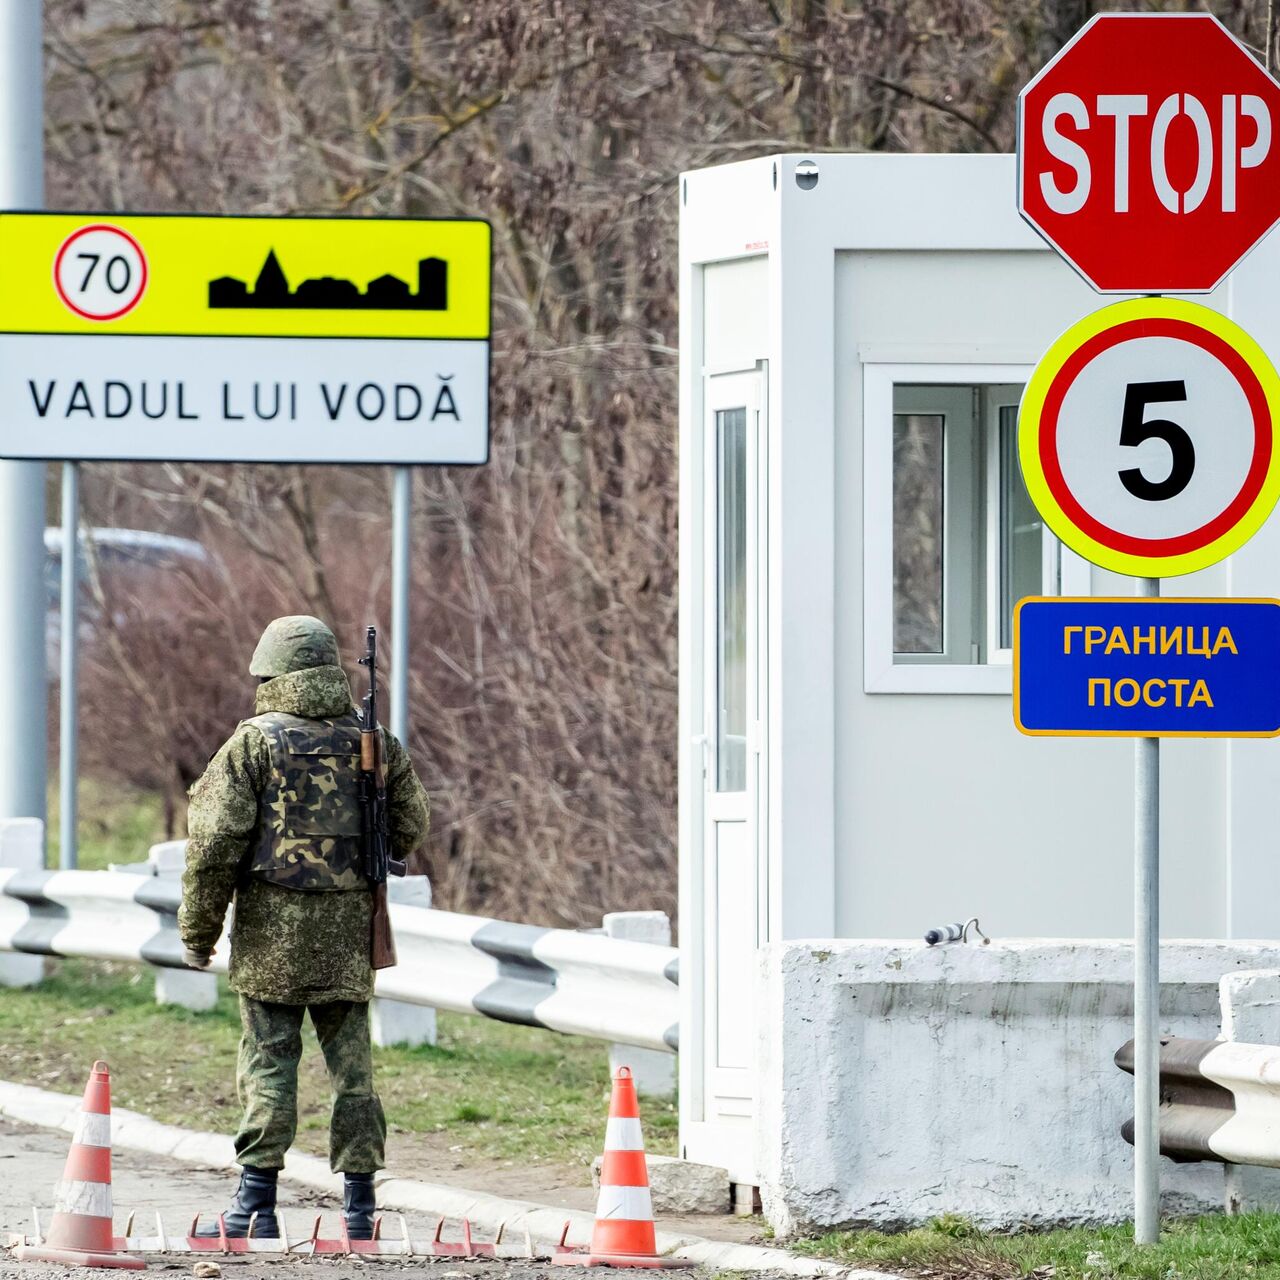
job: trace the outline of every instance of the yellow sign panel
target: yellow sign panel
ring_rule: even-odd
[[[0,216],[0,332],[17,333],[267,337],[489,339],[491,227],[481,220],[295,218],[13,213]]]

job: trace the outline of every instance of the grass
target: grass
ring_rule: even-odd
[[[1166,1222],[1159,1245],[1135,1247],[1130,1227],[1061,1230],[1041,1233],[998,1234],[979,1231],[964,1219],[950,1214],[921,1229],[895,1235],[868,1231],[837,1232],[792,1244],[797,1251],[838,1261],[846,1265],[907,1272],[940,1280],[1021,1280],[1025,1277],[1079,1280],[1280,1280],[1280,1214],[1253,1214],[1236,1217],[1215,1216]]]
[[[218,1006],[206,1014],[155,1004],[151,972],[138,967],[77,960],[52,962],[53,974],[37,989],[5,992],[0,999],[0,1078],[79,1094],[92,1061],[100,1055],[110,1061],[114,1102],[167,1122],[218,1132],[233,1132],[239,1113],[234,1081],[239,1022],[235,999],[221,980]],[[522,1158],[585,1165],[599,1152],[609,1095],[607,1051],[601,1042],[442,1012],[438,1047],[375,1050],[379,1089],[393,1133],[442,1136],[474,1159]],[[299,1146],[321,1155],[327,1150],[328,1092],[319,1050],[308,1027],[300,1076]],[[647,1146],[654,1153],[674,1153],[677,1123],[676,1105],[649,1100],[644,1107]]]
[[[144,861],[151,845],[164,839],[163,806],[160,795],[122,784],[83,777],[79,783],[77,825],[77,867],[86,870],[104,870],[111,864]],[[60,854],[59,795],[56,783],[49,788],[46,836],[48,866],[57,868]]]

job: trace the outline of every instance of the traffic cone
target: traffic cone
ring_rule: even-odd
[[[111,1268],[143,1269],[145,1260],[115,1251],[112,1224],[109,1067],[101,1060],[93,1064],[62,1180],[57,1186],[55,1207],[49,1231],[43,1242],[19,1247],[14,1254],[21,1261],[45,1261],[72,1265]]]
[[[694,1266],[691,1260],[666,1258],[657,1254],[654,1223],[636,1090],[630,1069],[622,1066],[614,1077],[609,1117],[607,1124],[596,1216],[590,1248],[587,1252],[562,1251],[553,1257],[553,1263],[565,1265],[665,1268]]]

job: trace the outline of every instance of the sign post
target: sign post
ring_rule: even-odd
[[[1158,598],[1158,578],[1139,577],[1137,598],[1028,598],[1017,604],[1014,623],[1014,718],[1019,731],[1035,736],[1135,736],[1135,1233],[1140,1242],[1151,1242],[1158,1236],[1159,992],[1159,758],[1161,737],[1272,737],[1280,735],[1280,685],[1273,674],[1280,665],[1280,600]]]
[[[0,762],[0,818],[46,817],[46,741],[48,709],[45,642],[46,590],[44,581],[45,467],[39,463],[0,461]],[[0,0],[0,207],[39,207],[44,201],[42,4],[37,0]]]
[[[410,562],[412,522],[412,467],[400,466],[394,471],[392,514],[392,582],[390,727],[393,734],[407,750],[409,729],[409,704],[408,685],[411,567]]]
[[[60,588],[59,779],[60,810],[59,815],[59,866],[65,870],[75,870],[78,864],[78,664],[79,642],[79,465],[72,461],[62,463],[61,508],[62,536]]]
[[[1216,18],[1206,14],[1105,14],[1094,17],[1025,88],[1018,105],[1018,207],[1026,221],[1100,293],[1209,293],[1280,218],[1280,147],[1272,143],[1280,118],[1280,87]],[[1280,407],[1280,384],[1266,356],[1240,328],[1206,307],[1150,296],[1105,308],[1072,327],[1046,354],[1026,388],[1019,416],[1019,452],[1027,489],[1051,532],[1094,564],[1137,577],[1135,606],[1155,623],[1160,579],[1208,567],[1240,547],[1267,520],[1280,490],[1274,426]],[[1119,712],[1142,706],[1139,715],[1103,718],[1099,701],[1039,708],[1039,727],[1027,727],[1025,712],[1037,689],[1023,665],[1034,651],[1015,642],[1015,719],[1023,732],[1135,735],[1135,1240],[1153,1244],[1159,1235],[1159,737],[1167,732],[1232,734],[1233,728],[1204,729],[1204,718],[1214,707],[1208,681],[1192,685],[1183,674],[1126,672],[1089,677],[1091,696],[1105,689]],[[1130,641],[1117,625],[1106,641],[1118,651]],[[1147,624],[1131,632],[1135,645],[1158,634]],[[1056,690],[1068,704],[1080,689],[1068,680]],[[1160,727],[1173,689],[1171,714],[1182,729]],[[1097,637],[1097,617],[1081,622],[1081,636]],[[1182,630],[1160,628],[1171,649]]]
[[[1071,655],[1074,632],[1028,645],[1021,625],[1015,631],[1015,715],[1023,732],[1134,735],[1135,742],[1135,1240],[1153,1244],[1159,1232],[1159,737],[1165,732],[1205,735],[1204,713],[1216,707],[1210,681],[1185,675],[1170,664],[1174,655],[1202,653],[1213,664],[1215,644],[1238,649],[1233,634],[1157,625],[1159,584],[1159,578],[1206,568],[1238,548],[1266,521],[1280,493],[1280,453],[1274,427],[1280,412],[1280,380],[1257,344],[1233,322],[1205,307],[1170,299],[1148,298],[1112,304],[1078,322],[1049,349],[1026,386],[1019,413],[1019,457],[1028,491],[1052,533],[1094,564],[1137,577],[1135,609],[1150,622],[1104,627],[1100,601],[1084,601],[1089,614],[1078,622],[1078,651],[1124,658],[1121,670],[1029,684],[1024,669],[1029,653]],[[1083,719],[1054,706],[1030,729],[1024,713],[1029,696],[1053,691],[1060,699],[1085,698]],[[1177,730],[1135,717],[1105,718],[1095,712],[1139,706],[1183,713]]]
[[[341,219],[141,215],[2,213],[0,232],[6,246],[0,270],[0,459],[63,460],[63,513],[61,778],[63,865],[75,865],[77,462],[90,459],[394,465],[393,512],[393,732],[406,740],[412,465],[487,462],[491,311],[491,231],[476,219]],[[8,649],[41,664],[37,679],[15,659],[10,664],[23,701],[0,681],[0,722],[22,742],[0,784],[29,763],[40,772],[16,802],[0,789],[0,816],[43,814],[43,752],[28,749],[32,734],[44,740],[34,691],[43,699],[43,546],[10,544],[9,525],[43,535],[43,517],[32,521],[37,496],[43,503],[43,467],[34,467],[40,481],[0,511],[0,626],[19,619],[35,637]],[[0,492],[21,467],[0,460]],[[5,586],[11,561],[32,585]],[[25,104],[22,117],[38,122],[41,114]]]
[[[1160,1175],[1159,1164],[1159,966],[1160,780],[1160,740],[1155,737],[1138,737],[1135,742],[1135,872],[1134,893],[1135,915],[1135,976],[1134,999],[1135,1059],[1134,1103],[1135,1107],[1135,1240],[1139,1243],[1155,1243],[1159,1236]],[[1158,596],[1159,579],[1139,578],[1137,596],[1151,598]]]

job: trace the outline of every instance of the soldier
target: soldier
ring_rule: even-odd
[[[255,717],[241,723],[191,789],[188,824],[190,834],[179,922],[186,963],[206,969],[234,895],[229,984],[239,994],[242,1029],[236,1081],[244,1115],[234,1145],[243,1175],[225,1221],[228,1236],[244,1237],[255,1212],[254,1237],[277,1238],[276,1180],[297,1125],[296,1081],[304,1014],[310,1012],[331,1081],[330,1164],[344,1175],[344,1214],[351,1239],[371,1239],[375,1204],[373,1178],[384,1162],[385,1118],[373,1081],[368,1009],[374,988],[370,956],[372,896],[361,866],[357,791],[361,728],[331,629],[312,616],[278,618],[265,629],[248,670],[259,679]],[[392,856],[403,860],[421,844],[428,828],[429,803],[404,747],[384,729],[387,800]]]

